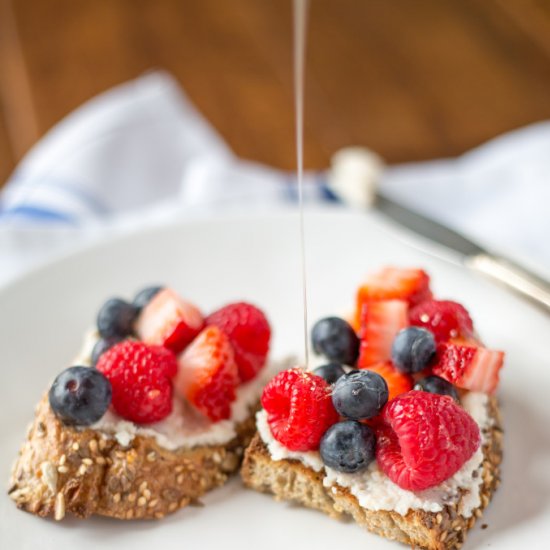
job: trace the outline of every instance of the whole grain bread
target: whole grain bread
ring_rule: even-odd
[[[319,510],[334,518],[349,514],[359,525],[380,536],[407,544],[414,548],[433,550],[449,550],[462,547],[467,532],[482,515],[484,509],[489,503],[500,482],[500,466],[502,455],[502,431],[497,399],[491,398],[489,402],[489,413],[493,421],[490,429],[485,433],[484,456],[482,467],[481,504],[468,519],[458,513],[458,503],[445,506],[441,512],[433,513],[420,510],[409,510],[405,516],[393,511],[373,511],[362,508],[348,489],[337,485],[328,488],[323,485],[324,472],[317,472],[295,460],[273,461],[259,434],[255,435],[245,454],[241,474],[246,486],[259,491],[273,494],[276,499],[297,502],[307,507]]]
[[[121,446],[115,439],[106,437],[93,429],[77,429],[65,425],[53,414],[46,394],[36,408],[35,418],[13,468],[8,492],[19,508],[43,517],[52,516],[58,521],[68,514],[84,519],[94,514],[121,519],[144,518],[148,519],[161,518],[168,514],[195,502],[209,490],[221,485],[239,468],[245,447],[250,441],[255,430],[253,409],[248,419],[236,426],[236,437],[224,445],[208,446],[172,451],[159,446],[153,437],[136,436],[127,447]]]

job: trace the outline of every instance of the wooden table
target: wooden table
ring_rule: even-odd
[[[456,155],[504,131],[550,117],[550,0],[312,0],[307,65],[305,155],[307,167],[325,167],[334,150],[353,143],[370,146],[392,162]],[[294,167],[293,108],[291,60],[291,0],[0,0],[0,185],[31,145],[61,118],[93,95],[156,66],[175,74],[190,97],[239,155],[283,168]]]

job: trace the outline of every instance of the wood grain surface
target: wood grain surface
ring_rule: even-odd
[[[369,145],[391,162],[398,162],[456,155],[504,131],[550,117],[550,0],[311,0],[306,83],[305,166],[325,167],[334,151],[347,144]],[[62,117],[99,92],[154,68],[163,68],[177,77],[189,96],[240,156],[288,169],[295,167],[291,56],[291,0],[0,0],[0,185],[27,149]]]

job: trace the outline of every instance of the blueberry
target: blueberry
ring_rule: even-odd
[[[376,373],[368,370],[356,370],[344,375],[338,379],[333,388],[332,397],[333,404],[340,415],[351,419],[357,420],[371,418],[377,416],[388,400],[388,387],[386,382],[383,377]]]
[[[139,311],[148,304],[157,293],[164,289],[162,286],[151,286],[143,289],[136,294],[133,300],[132,305]]]
[[[102,306],[98,314],[97,321],[97,327],[100,334],[103,338],[123,338],[132,334],[134,322],[137,316],[138,312],[134,306],[119,298],[111,298]]]
[[[338,363],[330,362],[332,363],[325,364],[318,367],[313,371],[314,374],[321,377],[326,380],[330,384],[334,384],[339,378],[345,374],[343,367]]]
[[[453,398],[457,402],[459,402],[459,397],[456,388],[449,382],[435,375],[431,375],[421,379],[416,382],[414,389],[417,390],[443,395],[447,395]]]
[[[122,341],[123,339],[117,337],[113,338],[100,338],[95,344],[92,350],[91,359],[92,366],[96,367],[95,366],[101,355],[116,344]]]
[[[410,327],[400,331],[395,338],[392,347],[391,355],[393,363],[399,371],[407,373],[415,373],[424,370],[429,364],[435,355],[436,351],[436,346],[434,337],[432,333],[424,328],[414,327]]]
[[[368,426],[352,420],[348,420],[332,425],[323,436],[320,443],[320,454],[324,464],[329,467],[341,472],[352,473],[365,469],[375,459],[375,436],[373,430]]]
[[[112,392],[111,385],[105,376],[96,369],[80,366],[74,366],[67,369],[57,376],[49,391],[49,402],[53,412],[67,425],[90,425],[97,421],[103,416],[110,404]]]
[[[312,330],[312,343],[314,351],[319,354],[326,356],[329,360],[349,365],[354,365],[358,357],[359,347],[359,340],[353,329],[345,320],[335,317],[328,317],[320,320],[315,324]]]

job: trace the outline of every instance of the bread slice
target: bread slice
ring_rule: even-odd
[[[46,394],[37,406],[35,417],[12,471],[9,494],[19,508],[43,517],[54,517],[57,521],[69,514],[85,519],[93,514],[121,519],[160,518],[197,501],[206,492],[222,484],[239,468],[245,448],[252,438],[255,429],[253,409],[247,419],[236,426],[236,436],[225,445],[208,446],[172,451],[159,446],[155,438],[148,436],[136,436],[128,446],[122,446],[113,438],[109,438],[92,429],[78,429],[64,425],[52,412]]]
[[[409,510],[405,516],[393,511],[375,511],[362,508],[348,489],[335,485],[327,488],[323,484],[324,472],[317,472],[298,461],[286,459],[277,461],[272,459],[266,446],[257,433],[245,453],[241,474],[246,486],[262,492],[272,493],[276,499],[297,502],[305,506],[322,511],[336,519],[348,513],[358,524],[383,537],[407,544],[412,547],[433,550],[448,550],[461,547],[467,532],[482,515],[483,509],[489,504],[493,493],[500,483],[499,472],[502,455],[502,434],[499,410],[496,399],[491,397],[487,408],[493,423],[485,434],[485,443],[483,447],[482,482],[480,489],[481,504],[468,519],[457,513],[457,504],[445,506],[441,512],[435,513],[418,510]]]

